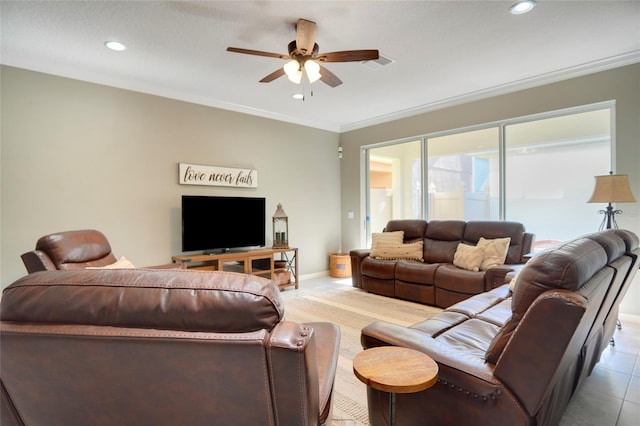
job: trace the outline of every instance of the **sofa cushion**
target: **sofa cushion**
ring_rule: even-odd
[[[459,243],[453,258],[453,264],[458,267],[464,269],[471,271],[479,271],[486,251],[486,246],[474,246],[462,243]]]
[[[445,346],[450,350],[456,350],[464,353],[466,357],[478,359],[482,358],[491,342],[492,337],[495,335],[499,327],[493,323],[487,322],[477,318],[472,318],[440,334],[436,339],[439,343]]]
[[[465,226],[465,221],[449,220],[433,220],[428,222],[427,228],[424,237],[424,260],[428,263],[452,263],[458,244],[462,242]]]
[[[640,244],[640,237],[634,233],[630,231],[623,229],[610,229],[603,232],[611,232],[615,234],[621,238],[625,244],[625,252],[631,252],[636,249],[637,249]]]
[[[435,337],[448,330],[468,320],[470,316],[457,312],[451,312],[446,310],[435,315],[428,319],[413,325],[409,328],[419,330],[433,337]]]
[[[505,261],[511,239],[509,238],[511,237],[488,239],[481,237],[477,244],[480,247],[485,247],[485,251],[483,259],[480,266],[480,270],[486,270],[492,267],[503,265]]]
[[[361,264],[361,275],[364,276],[380,279],[393,280],[395,277],[395,270],[398,260],[375,259],[371,257],[365,257]]]
[[[427,224],[426,220],[408,219],[403,219],[399,220],[390,220],[384,228],[385,232],[400,231],[404,231],[404,237],[405,241],[409,241],[424,237]]]
[[[435,281],[435,275],[436,271],[441,264],[426,264],[421,262],[408,260],[401,260],[396,264],[395,275],[396,280],[419,284],[432,285]]]
[[[481,271],[471,271],[459,268],[451,264],[441,264],[435,274],[435,284],[437,288],[460,294],[465,294],[469,295],[481,293],[485,292],[485,272]]]
[[[614,233],[609,230],[591,234],[586,237],[591,239],[601,245],[607,254],[608,262],[612,262],[613,260],[617,259],[626,252],[626,246],[624,240]]]
[[[245,274],[217,271],[199,271],[180,269],[114,269],[92,270],[83,269],[74,271],[43,271],[30,274],[13,283],[3,291],[0,313],[2,321],[13,321],[55,324],[79,324],[103,326],[152,328],[166,330],[221,332],[247,332],[274,328],[284,317],[284,308],[278,288],[271,280]]]
[[[380,242],[376,247],[372,247],[370,256],[379,259],[385,259],[389,260],[398,259],[406,259],[423,261],[423,240],[411,243],[401,244],[386,242]]]
[[[479,314],[477,317],[478,318],[483,320],[494,324],[501,327],[508,321],[512,314],[511,309],[511,299],[504,299],[504,300]]]

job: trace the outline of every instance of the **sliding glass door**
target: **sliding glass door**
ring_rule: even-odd
[[[428,219],[495,220],[500,219],[500,186],[499,127],[489,128],[427,138],[428,175],[427,179],[428,191]]]
[[[370,245],[370,233],[375,232],[381,232],[390,219],[423,218],[421,139],[417,139],[368,149],[366,162],[367,168],[367,202],[366,225],[367,245]]]
[[[611,108],[597,110],[519,123],[505,126],[506,157],[505,164],[505,219],[523,222],[536,236],[538,248],[597,230],[601,220],[596,211],[604,207],[586,203],[594,188],[594,176],[607,174],[611,167]]]
[[[587,203],[594,186],[594,176],[606,174],[612,169],[614,102],[606,103],[491,123],[473,128],[428,135],[414,139],[365,148],[366,180],[366,208],[365,235],[369,246],[371,233],[381,231],[389,220],[410,218],[474,220],[510,220],[522,222],[529,231],[536,234],[538,249],[597,229],[600,222],[597,211],[605,207]]]

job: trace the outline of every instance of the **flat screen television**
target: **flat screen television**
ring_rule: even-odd
[[[182,251],[224,252],[233,249],[246,248],[265,245],[265,198],[214,196],[202,196],[182,195]]]

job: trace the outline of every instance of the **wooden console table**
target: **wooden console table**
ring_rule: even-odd
[[[410,393],[422,391],[431,387],[437,382],[438,372],[438,366],[436,362],[424,353],[408,348],[392,346],[383,346],[364,350],[356,355],[353,360],[353,371],[358,379],[372,388],[389,393],[389,425],[395,425],[396,419],[396,393]]]
[[[283,288],[294,285],[297,290],[299,282],[298,273],[298,248],[285,247],[287,248],[266,248],[234,252],[172,256],[172,262],[185,264],[188,269],[215,270],[224,270],[255,275],[274,280],[279,287]]]

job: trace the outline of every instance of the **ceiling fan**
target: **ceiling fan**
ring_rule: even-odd
[[[288,60],[285,65],[260,80],[261,83],[268,83],[286,74],[291,81],[298,84],[302,81],[303,69],[306,73],[307,77],[311,83],[320,80],[333,88],[343,83],[341,79],[317,62],[353,62],[379,59],[379,50],[355,50],[324,53],[318,53],[319,47],[316,41],[316,23],[305,19],[299,19],[296,26],[296,40],[291,41],[288,46],[288,55],[233,47],[228,47],[227,51],[231,52],[270,57]]]

